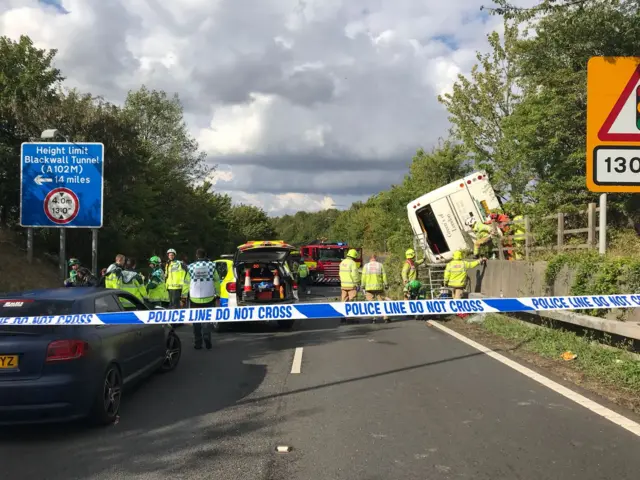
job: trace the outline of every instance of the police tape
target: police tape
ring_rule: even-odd
[[[569,296],[547,297],[466,299],[442,299],[399,301],[373,301],[337,303],[309,303],[208,308],[164,309],[87,314],[51,315],[23,317],[9,317],[12,308],[21,308],[27,301],[5,301],[0,309],[0,325],[106,325],[147,324],[178,324],[293,320],[372,317],[380,316],[395,317],[425,315],[528,312],[526,311],[632,308],[640,307],[640,295],[603,295],[599,296]]]

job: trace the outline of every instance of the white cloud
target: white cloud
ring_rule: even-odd
[[[155,0],[61,0],[66,13],[36,0],[4,0],[0,6],[0,34],[15,38],[27,33],[38,46],[58,49],[57,63],[70,85],[121,103],[127,91],[142,85],[179,93],[192,131],[202,147],[220,167],[213,179],[217,188],[231,193],[234,200],[260,205],[272,214],[302,209],[317,210],[335,204],[345,206],[402,179],[412,153],[419,147],[430,148],[448,129],[446,113],[435,97],[449,91],[458,74],[470,71],[477,49],[486,49],[486,34],[500,26],[500,19],[481,13],[479,0],[436,1],[386,0],[177,0],[170,2]],[[531,5],[535,0],[518,0],[518,4]]]

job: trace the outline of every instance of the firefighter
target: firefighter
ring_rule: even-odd
[[[409,300],[408,283],[417,279],[417,266],[421,265],[425,262],[424,258],[418,261],[415,261],[415,251],[411,248],[406,250],[405,255],[406,260],[404,262],[401,274],[403,283],[403,287],[404,299]]]
[[[462,298],[466,284],[468,270],[475,268],[482,263],[486,263],[486,258],[482,258],[481,260],[467,261],[463,260],[463,252],[458,250],[453,253],[453,259],[446,265],[444,273],[444,280],[443,285],[452,289],[453,291],[453,298],[458,299]]]
[[[383,264],[377,261],[376,255],[375,254],[370,257],[369,263],[365,264],[362,271],[361,287],[365,292],[365,297],[367,301],[372,301],[376,300],[380,301],[384,301],[385,299],[384,291],[388,289],[387,276]],[[389,323],[389,318],[385,315],[383,319],[385,323]],[[377,317],[373,317],[372,323],[375,323]]]
[[[165,281],[166,281],[164,273],[161,267],[161,259],[157,256],[152,256],[149,260],[149,265],[151,272],[146,287],[149,301],[152,306],[163,306],[169,302],[169,297]]]
[[[474,242],[473,253],[476,259],[480,257],[480,251],[484,246],[486,249],[486,244],[492,241],[492,230],[490,226],[478,220],[473,217],[468,218],[464,224],[472,228],[476,238]]]
[[[526,241],[526,231],[524,219],[524,216],[520,215],[516,215],[512,221],[512,229],[513,241],[515,245],[515,259],[519,260],[523,258],[523,254]]]
[[[355,301],[357,295],[360,282],[360,275],[356,261],[358,254],[355,249],[349,249],[345,258],[340,264],[339,269],[339,274],[341,285],[341,302],[350,302]],[[342,318],[341,323],[353,322],[351,319]]]
[[[169,299],[169,308],[180,308],[182,298],[188,291],[187,268],[185,264],[176,258],[176,249],[169,249],[167,252],[168,261],[165,267],[165,276]]]

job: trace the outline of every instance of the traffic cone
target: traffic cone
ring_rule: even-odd
[[[244,292],[251,292],[252,290],[251,280],[250,275],[250,269],[245,269],[245,275]]]
[[[284,289],[280,286],[279,271],[277,270],[274,271],[274,276],[273,283],[276,291],[280,292],[279,293],[280,298],[283,299],[284,297]]]

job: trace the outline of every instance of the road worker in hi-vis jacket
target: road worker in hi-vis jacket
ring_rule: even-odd
[[[168,261],[165,267],[166,286],[169,297],[169,308],[180,308],[181,298],[187,294],[189,286],[187,278],[188,274],[186,265],[180,260],[176,258],[176,249],[169,249],[167,252]]]

